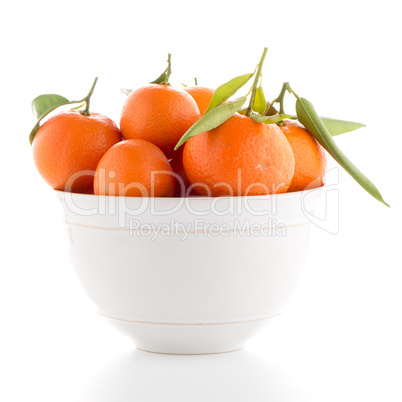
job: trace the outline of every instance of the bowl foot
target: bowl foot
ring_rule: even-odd
[[[255,320],[231,323],[197,324],[178,324],[154,323],[123,320],[105,317],[110,323],[110,324],[133,340],[138,349],[148,352],[163,354],[188,355],[196,355],[226,353],[236,351],[242,349],[246,341],[264,328],[273,317]]]

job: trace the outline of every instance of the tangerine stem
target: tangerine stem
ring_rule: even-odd
[[[169,85],[170,85],[169,82],[170,75],[172,74],[171,63],[171,55],[172,54],[168,53],[168,61],[167,59],[168,65],[166,70],[166,74],[164,84]]]
[[[263,65],[268,49],[265,47],[259,63],[258,62],[258,66],[254,81],[252,88],[251,99],[250,97],[250,102],[245,115],[250,116],[252,109],[254,105],[257,88],[259,80],[259,79],[261,75]]]
[[[152,84],[157,84],[166,85],[170,85],[169,80],[171,73],[172,75],[171,64],[171,55],[172,54],[168,53],[168,58],[167,63],[168,61],[168,65],[167,67],[159,77],[155,80],[150,83]]]
[[[86,116],[90,115],[89,108],[90,104],[90,100],[93,93],[98,80],[98,77],[96,77],[88,94],[83,100],[84,102],[85,100],[86,105],[85,109],[81,112],[82,115],[86,115]]]

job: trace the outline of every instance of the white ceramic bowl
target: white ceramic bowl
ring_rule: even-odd
[[[308,215],[312,212],[322,189],[265,196],[207,198],[202,197],[180,198],[145,198],[109,197],[58,192],[68,227],[73,264],[83,286],[103,317],[115,327],[132,338],[139,349],[153,352],[179,354],[198,354],[226,352],[242,348],[246,340],[262,329],[270,319],[278,315],[290,297],[299,278],[307,249],[309,225]]]

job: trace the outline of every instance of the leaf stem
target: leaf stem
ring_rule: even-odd
[[[79,109],[85,105],[85,102],[75,107],[71,108],[71,110],[75,110]]]
[[[293,91],[293,90],[290,86],[288,82],[287,85],[288,83],[287,89],[289,92],[293,94],[296,98],[297,99],[301,98]]]
[[[87,95],[82,101],[84,101],[86,105],[85,109],[81,112],[82,115],[89,116],[90,114],[89,109],[91,96],[93,95],[94,89],[97,83],[98,79],[98,77],[96,77],[88,94]]]
[[[273,104],[278,103],[280,104],[279,114],[285,114],[284,109],[284,97],[286,93],[287,90],[289,90],[289,84],[288,82],[284,82],[281,90],[279,95],[269,104],[267,104],[267,107],[265,113],[264,111],[264,116],[267,115],[268,111]]]
[[[253,83],[251,96],[249,105],[245,114],[246,116],[250,116],[255,100],[258,83],[261,75],[263,65],[268,49],[265,47],[259,63],[258,62],[258,66],[256,74],[254,79],[254,83]]]

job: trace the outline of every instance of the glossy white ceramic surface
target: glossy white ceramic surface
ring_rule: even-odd
[[[270,319],[281,313],[281,309],[290,298],[301,272],[307,249],[309,225],[308,215],[312,213],[321,189],[302,192],[267,196],[207,198],[201,197],[185,198],[146,198],[105,197],[57,192],[62,205],[70,236],[71,255],[76,272],[87,293],[98,308],[100,314],[119,330],[131,337],[139,348],[152,352],[182,354],[196,354],[225,352],[241,348],[248,339],[263,328]]]

